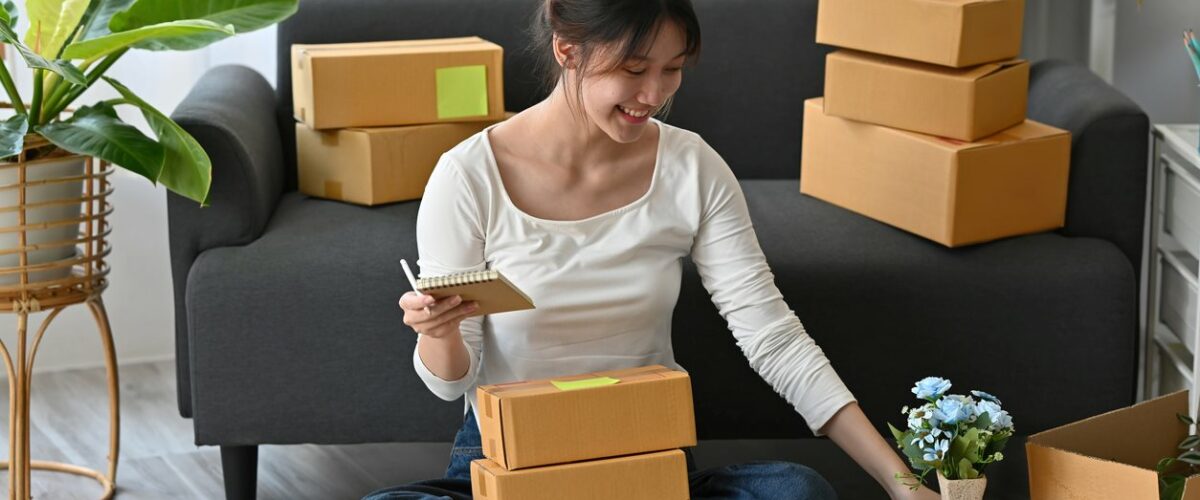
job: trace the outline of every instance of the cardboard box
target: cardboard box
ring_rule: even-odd
[[[315,130],[302,123],[296,123],[298,182],[300,192],[311,196],[349,202],[367,206],[421,198],[426,184],[441,155],[459,143],[495,122],[447,123],[396,127]]]
[[[1029,437],[1026,444],[1031,495],[1031,500],[1083,499],[1096,500],[1156,500],[1160,499],[1156,464],[1163,458],[1177,456],[1182,450],[1176,448],[1187,434],[1188,427],[1177,420],[1176,413],[1188,414],[1188,392],[1183,391],[1042,432]],[[1186,479],[1183,500],[1200,500],[1200,476],[1193,476]]]
[[[1014,58],[1020,53],[1024,0],[820,0],[817,15],[816,42],[953,67],[962,67]]]
[[[825,113],[832,115],[902,129],[966,141],[973,141],[1020,124],[1026,117],[1029,63],[1021,59],[984,64],[967,68],[952,68],[852,50],[840,50],[827,55],[825,79]]]
[[[805,101],[800,191],[858,213],[952,247],[1057,228],[1064,225],[1071,137],[1066,131],[1028,120],[1017,126],[975,142],[964,142],[825,115],[821,97]]]
[[[690,379],[686,373],[655,365],[637,368],[599,372],[540,380],[477,387],[477,402],[484,455],[509,470],[694,446],[696,438]]]
[[[494,121],[503,118],[503,50],[500,46],[477,37],[464,38],[314,45],[296,44],[291,47],[294,117],[314,129],[401,125],[443,122]]]
[[[684,453],[680,449],[660,452],[510,471],[489,459],[476,460],[471,463],[472,490],[475,500],[604,500],[617,499],[640,500],[672,500],[689,498],[688,475]]]

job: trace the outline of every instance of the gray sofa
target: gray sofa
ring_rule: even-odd
[[[785,298],[820,344],[877,427],[902,422],[899,409],[913,400],[908,387],[920,377],[934,374],[952,378],[958,390],[983,389],[1002,397],[1022,436],[1133,402],[1137,363],[1138,273],[1142,247],[1148,118],[1134,103],[1085,69],[1058,61],[1037,61],[1030,76],[1029,117],[1072,132],[1072,158],[1067,223],[1062,230],[951,250],[798,193],[803,99],[822,94],[825,47],[813,43],[817,0],[694,0],[705,38],[699,66],[687,71],[668,122],[698,132],[721,153],[741,179],[758,236]],[[279,27],[277,89],[247,67],[219,67],[206,74],[172,116],[206,148],[214,163],[211,207],[205,208],[168,193],[170,247],[175,297],[179,411],[194,422],[196,444],[221,446],[228,498],[253,497],[257,444],[449,441],[461,421],[462,401],[442,402],[427,391],[410,366],[416,336],[403,323],[395,301],[408,288],[398,260],[417,256],[413,229],[419,201],[368,208],[307,197],[297,192],[288,49],[291,44],[478,35],[505,46],[506,109],[521,110],[540,99],[524,32],[537,0],[304,0],[298,13]],[[692,374],[701,448],[725,440],[809,439],[803,443],[827,447],[829,441],[812,439],[798,415],[750,369],[688,260],[674,319],[677,358]],[[1024,490],[1023,447],[1017,440],[991,475],[990,495],[1019,498]],[[851,467],[826,473],[840,491],[861,491],[865,476]]]

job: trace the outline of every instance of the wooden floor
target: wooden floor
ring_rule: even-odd
[[[117,499],[219,499],[224,497],[218,448],[194,446],[191,420],[180,417],[176,405],[174,365],[171,361],[154,363],[124,365],[120,367],[121,427],[120,459],[117,474]],[[356,499],[379,487],[442,476],[450,443],[407,443],[336,446],[260,446],[258,494],[260,499]],[[105,471],[108,436],[108,406],[103,368],[49,373],[34,376],[32,391],[31,442],[33,460],[61,461]],[[93,480],[66,474],[35,471],[32,480],[33,498],[72,499],[96,499],[101,489]],[[7,410],[0,415],[0,454],[8,454]],[[6,495],[8,486],[7,472],[0,471],[0,486]],[[7,382],[0,383],[3,407],[7,409]]]
[[[191,420],[178,416],[173,362],[121,365],[121,441],[116,498],[157,500],[220,499],[224,497],[218,448],[194,446]],[[336,446],[326,445],[259,446],[258,499],[358,499],[377,488],[442,476],[448,457],[450,443],[396,443]],[[107,447],[108,417],[105,374],[103,368],[41,374],[34,377],[32,390],[31,445],[34,460],[61,461],[104,471]],[[703,468],[762,459],[788,460],[813,467],[833,484],[841,499],[880,500],[888,498],[875,482],[830,440],[748,440],[702,441],[695,451],[696,465]],[[989,499],[1029,499],[1022,441],[1010,444],[1004,461],[989,468]],[[101,488],[89,479],[57,473],[34,472],[32,493],[35,498],[70,499],[96,499]],[[0,456],[8,453],[7,433],[0,431]],[[7,408],[7,383],[0,382],[0,404]],[[7,490],[7,474],[0,470],[0,493]],[[0,430],[7,430],[7,411],[0,411]]]

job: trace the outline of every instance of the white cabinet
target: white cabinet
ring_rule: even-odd
[[[1146,296],[1145,323],[1142,337],[1145,356],[1143,398],[1148,398],[1192,387],[1200,376],[1200,309],[1197,305],[1200,288],[1200,154],[1200,125],[1159,125],[1154,127],[1154,139],[1152,155],[1148,254],[1146,276]],[[1196,405],[1199,394],[1193,390],[1192,405]]]

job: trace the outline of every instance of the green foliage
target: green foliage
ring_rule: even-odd
[[[1162,458],[1155,467],[1159,477],[1160,500],[1181,500],[1186,479],[1200,472],[1200,453],[1197,449],[1200,444],[1200,435],[1191,434],[1181,440],[1178,449],[1183,450],[1178,456]],[[1195,422],[1190,416],[1176,413],[1178,421],[1184,425],[1191,425]]]
[[[6,67],[0,66],[0,84],[18,114],[0,123],[0,159],[10,159],[21,151],[26,133],[39,133],[63,150],[104,159],[202,204],[207,204],[211,179],[211,162],[201,147],[184,129],[118,82],[105,78],[121,94],[121,98],[81,107],[70,117],[59,116],[87,89],[97,81],[127,50],[194,50],[237,34],[260,29],[282,21],[296,11],[299,0],[26,0],[30,29],[21,37],[14,31],[17,10],[12,1],[0,1],[0,42],[12,46],[33,73],[34,88],[27,107]],[[122,121],[112,107],[119,105],[131,105],[140,111],[154,131],[154,139]]]

